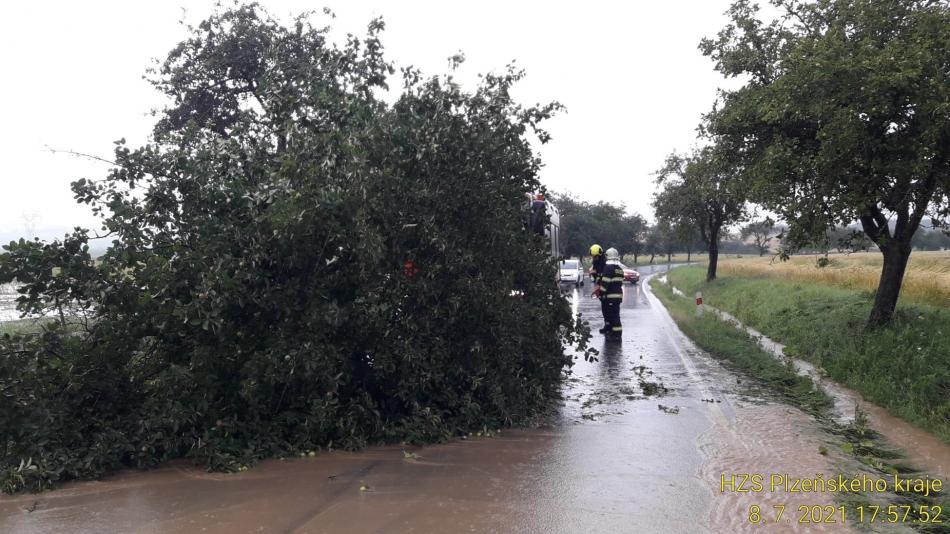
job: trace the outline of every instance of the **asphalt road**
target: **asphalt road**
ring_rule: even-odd
[[[646,285],[626,286],[621,315],[624,328],[622,344],[595,337],[592,343],[602,352],[597,362],[578,361],[565,388],[563,405],[554,421],[546,426],[403,451],[400,447],[373,448],[357,453],[331,452],[306,458],[266,461],[240,474],[209,474],[179,462],[150,472],[126,472],[98,482],[73,483],[44,494],[0,497],[0,532],[52,533],[147,532],[592,532],[692,533],[697,532],[848,532],[848,525],[799,523],[798,506],[834,504],[827,493],[721,492],[722,477],[755,473],[810,477],[833,472],[834,457],[817,452],[830,438],[811,417],[772,399],[697,349],[682,335]],[[599,303],[587,296],[589,286],[567,289],[569,298],[595,329],[601,325]],[[749,510],[760,505],[768,524],[749,523]],[[775,505],[787,507],[782,521],[773,524]],[[654,273],[644,268],[645,280]]]

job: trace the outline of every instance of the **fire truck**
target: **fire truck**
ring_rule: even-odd
[[[537,194],[531,200],[529,205],[528,226],[531,231],[539,235],[545,236],[549,245],[549,254],[554,258],[559,260],[561,257],[560,240],[560,218],[558,208],[546,199],[543,194]]]

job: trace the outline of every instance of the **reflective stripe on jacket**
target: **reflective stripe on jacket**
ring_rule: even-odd
[[[623,291],[624,273],[623,268],[615,264],[609,264],[605,266],[601,280],[601,284],[604,288],[604,292],[608,299],[623,299]]]

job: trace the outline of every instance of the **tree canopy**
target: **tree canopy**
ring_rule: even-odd
[[[671,155],[664,166],[657,174],[657,183],[662,187],[655,195],[653,203],[658,219],[668,222],[672,226],[692,226],[697,230],[708,251],[707,281],[715,279],[718,263],[719,244],[723,231],[732,225],[745,221],[749,215],[747,204],[748,193],[743,184],[738,170],[727,156],[717,146],[709,146],[698,150],[689,156]]]
[[[770,217],[766,217],[760,220],[753,221],[747,224],[740,229],[740,238],[744,240],[750,240],[758,251],[760,256],[762,256],[771,250],[771,242],[773,238],[777,237],[777,233],[775,230],[775,223]]]
[[[913,236],[926,215],[945,226],[950,208],[950,5],[943,1],[923,0],[854,1],[850,0],[772,0],[781,16],[767,23],[760,20],[758,7],[749,0],[738,0],[729,11],[731,21],[716,38],[704,40],[701,47],[725,76],[747,80],[741,88],[724,92],[721,101],[706,119],[705,130],[725,151],[737,157],[754,200],[788,221],[790,243],[805,243],[837,224],[847,225],[856,220],[885,256],[881,279],[869,321],[871,326],[887,323],[894,312]]]
[[[590,203],[565,194],[555,196],[555,201],[561,216],[564,253],[568,256],[582,257],[589,254],[590,245],[597,243],[606,248],[615,247],[623,254],[639,255],[642,249],[648,224],[640,214],[627,214],[624,206],[604,202]]]
[[[378,98],[394,69],[383,57],[382,20],[371,21],[366,36],[333,45],[314,14],[301,15],[287,27],[254,4],[221,10],[194,28],[192,36],[175,47],[150,79],[173,103],[159,115],[152,141],[138,148],[117,142],[114,167],[103,179],[75,181],[75,197],[99,215],[112,245],[95,265],[87,252],[92,233],[82,229],[55,242],[21,241],[9,244],[0,259],[0,280],[21,283],[20,310],[27,312],[58,307],[82,314],[82,324],[48,325],[40,335],[5,335],[0,341],[0,430],[0,484],[6,491],[43,488],[58,480],[96,475],[123,466],[149,466],[168,458],[191,457],[214,469],[234,469],[263,457],[328,447],[358,447],[370,442],[438,440],[476,428],[521,422],[539,412],[557,392],[570,345],[584,345],[587,335],[554,285],[555,267],[541,238],[523,229],[523,198],[537,189],[540,164],[526,137],[548,138],[538,125],[560,106],[521,107],[509,94],[523,74],[511,68],[501,74],[484,76],[475,92],[464,91],[450,76],[427,77],[413,68],[403,69],[401,94],[392,106]]]

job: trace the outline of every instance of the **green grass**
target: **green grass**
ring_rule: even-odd
[[[885,407],[898,416],[933,433],[944,442],[950,442],[950,310],[935,306],[905,303],[899,305],[893,324],[888,327],[868,332],[863,328],[871,307],[873,293],[772,278],[724,276],[710,284],[705,284],[703,268],[681,267],[667,275],[671,283],[689,295],[702,290],[705,303],[729,312],[746,324],[787,346],[787,354],[809,361],[823,368],[831,378],[859,392],[869,401]]]
[[[825,414],[831,405],[831,399],[822,391],[814,387],[810,378],[797,375],[794,369],[776,360],[760,348],[756,342],[747,334],[722,321],[712,314],[705,314],[701,317],[695,317],[695,306],[691,300],[675,297],[668,285],[654,282],[650,285],[654,293],[662,301],[681,330],[701,348],[714,357],[724,361],[727,366],[739,372],[755,378],[764,383],[768,391],[812,414]]]

